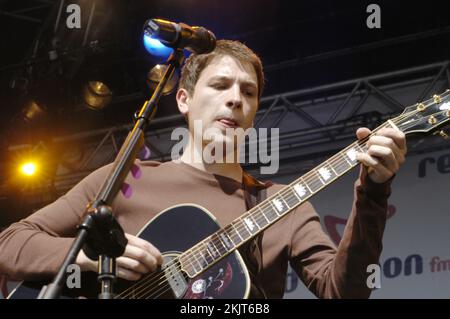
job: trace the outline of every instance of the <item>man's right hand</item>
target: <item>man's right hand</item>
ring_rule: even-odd
[[[162,265],[163,259],[159,250],[147,241],[135,236],[129,234],[125,234],[128,241],[124,254],[116,259],[117,269],[116,273],[117,277],[132,281],[138,280],[144,275],[157,269],[157,267]],[[98,262],[90,259],[84,254],[83,250],[81,250],[77,257],[76,262],[80,267],[82,271],[91,271],[98,272]]]

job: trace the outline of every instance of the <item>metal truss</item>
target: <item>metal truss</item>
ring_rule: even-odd
[[[41,24],[43,20],[34,17],[29,14],[37,11],[35,10],[47,9],[54,5],[57,0],[53,1],[47,0],[35,0],[31,3],[26,3],[28,6],[25,5],[22,9],[11,11],[4,11],[0,10],[0,15],[1,15],[27,22]]]
[[[432,95],[443,91],[450,86],[450,78],[449,61],[437,63],[336,83],[263,97],[255,121],[255,128],[279,128],[279,144],[280,174],[287,174],[293,170],[298,173],[309,169],[355,140],[355,132],[358,127],[365,126],[373,128],[381,124],[388,119],[400,114],[405,107],[428,98]],[[112,161],[115,157],[131,125],[123,126],[91,131],[68,136],[53,138],[53,143],[58,152],[56,175],[52,184],[58,195],[64,193],[85,176],[94,170]],[[183,122],[182,115],[173,115],[155,119],[152,124],[162,129],[150,130],[145,135],[146,146],[151,150],[150,160],[163,161],[171,160],[172,146],[179,141],[170,139],[176,125]],[[435,138],[427,139],[425,144],[423,139],[412,139],[409,155],[417,153],[445,148],[450,148],[450,143]],[[250,163],[244,165],[245,169],[258,176],[258,164]]]
[[[94,28],[98,34],[100,29],[107,27],[105,24],[111,19],[111,12],[107,11],[104,6],[98,5],[98,1],[83,2],[76,0],[71,1],[63,0],[34,0],[40,5],[33,6],[10,12],[0,11],[0,15],[8,16],[13,18],[25,20],[31,23],[39,24],[39,28],[31,42],[32,43],[24,59],[20,62],[3,66],[0,69],[1,72],[9,71],[18,72],[24,68],[28,68],[28,73],[32,73],[32,68],[41,64],[49,62],[56,58],[56,56],[62,57],[70,63],[66,66],[65,75],[66,79],[72,79],[83,62],[85,57],[86,53],[101,50],[112,47],[116,44],[112,41],[104,41],[100,43],[91,39],[93,35]],[[64,17],[65,12],[64,7],[70,4],[77,4],[81,6],[84,13],[88,11],[86,25],[83,25],[82,32],[74,34],[71,30],[66,27],[66,23]],[[59,38],[61,42],[55,50],[52,56],[49,52],[41,51],[42,47],[48,47],[54,44],[46,43],[52,41],[52,38]],[[37,19],[23,14],[29,13],[42,8],[47,8],[47,15],[41,19]]]

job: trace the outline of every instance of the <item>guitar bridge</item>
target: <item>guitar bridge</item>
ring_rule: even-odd
[[[176,299],[182,298],[185,294],[188,288],[188,284],[183,273],[179,267],[178,267],[176,262],[172,262],[177,256],[172,255],[166,256],[165,254],[164,259],[164,263],[162,267],[165,277],[171,288]]]

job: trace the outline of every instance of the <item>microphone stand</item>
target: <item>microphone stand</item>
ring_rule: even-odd
[[[94,260],[98,258],[99,263],[98,272],[98,279],[101,283],[101,291],[98,299],[114,299],[114,283],[116,279],[116,267],[115,260],[124,253],[127,241],[123,230],[113,216],[111,204],[119,191],[134,162],[139,151],[144,145],[144,131],[156,113],[160,97],[167,82],[172,76],[176,68],[181,66],[184,60],[183,49],[176,48],[167,61],[168,66],[160,82],[149,100],[145,102],[140,111],[135,117],[135,125],[129,133],[116,158],[110,172],[93,201],[86,208],[86,217],[78,229],[77,235],[64,261],[52,283],[43,287],[38,297],[40,299],[52,299],[59,298],[66,278],[66,270],[69,265],[74,263],[82,247],[88,257]]]

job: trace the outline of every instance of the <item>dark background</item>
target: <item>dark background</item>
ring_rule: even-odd
[[[90,31],[83,46],[87,23],[93,1],[78,1],[81,7],[82,29],[67,29],[63,24],[69,14],[63,10],[57,32],[53,32],[58,8],[58,1],[20,0],[0,0],[0,75],[0,96],[2,145],[22,141],[24,132],[19,124],[21,103],[25,93],[38,92],[46,102],[53,118],[51,126],[45,125],[45,134],[63,134],[130,121],[132,111],[138,108],[143,97],[116,103],[101,112],[95,112],[79,107],[81,85],[90,72],[101,69],[114,84],[115,97],[148,93],[145,87],[146,72],[156,63],[142,46],[142,25],[147,18],[159,17],[178,22],[203,26],[215,33],[218,39],[227,38],[243,41],[261,56],[266,68],[267,83],[265,91],[267,95],[349,79],[448,59],[449,53],[450,27],[447,1],[375,1],[381,8],[381,29],[369,29],[366,25],[367,5],[374,1],[285,1],[265,0],[227,1],[209,0],[97,1]],[[159,111],[160,116],[177,112],[172,96],[164,99]],[[49,61],[48,54],[53,48],[59,53],[56,61]]]

